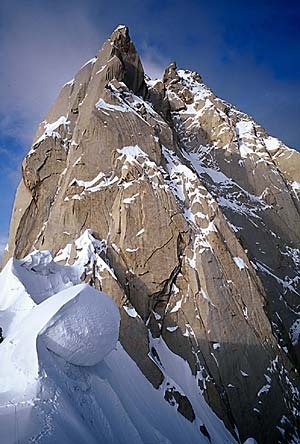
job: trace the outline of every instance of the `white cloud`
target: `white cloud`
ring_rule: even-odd
[[[49,8],[45,11],[45,5],[37,3],[25,8],[18,8],[18,0],[4,1],[0,5],[0,15],[5,18],[4,25],[1,29],[0,34],[1,69],[0,76],[0,93],[1,97],[0,110],[1,122],[0,131],[21,141],[28,146],[38,122],[42,119],[62,86],[80,67],[84,61],[94,55],[97,50],[101,37],[95,26],[83,12],[75,7],[67,8],[62,4],[57,12],[56,8]]]
[[[144,69],[145,73],[153,79],[162,78],[165,68],[169,65],[170,61],[164,56],[161,53],[158,49],[144,41],[141,46],[140,55],[141,59]]]
[[[164,71],[168,64],[168,62],[166,61],[161,60],[157,60],[157,58],[154,58],[150,55],[145,54],[141,59],[144,69],[145,73],[151,78],[153,79],[162,78]]]
[[[158,64],[150,58],[146,56],[141,59],[144,69],[145,73],[152,79],[155,79],[162,78],[163,73],[166,66],[166,65],[163,66]]]

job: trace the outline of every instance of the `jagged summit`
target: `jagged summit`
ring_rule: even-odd
[[[257,122],[214,94],[197,73],[177,68],[172,62],[158,81],[146,77],[139,57],[126,27],[122,25],[115,30],[94,59],[83,66],[71,82],[65,85],[36,133],[33,144],[22,165],[22,180],[18,189],[11,223],[9,245],[4,258],[4,264],[13,256],[22,261],[8,262],[6,273],[17,277],[20,300],[9,305],[6,298],[0,300],[0,316],[19,322],[18,308],[27,301],[30,311],[36,288],[30,284],[37,277],[40,291],[50,298],[61,291],[63,284],[76,287],[79,279],[110,295],[119,308],[121,316],[119,344],[116,353],[105,361],[110,368],[119,361],[131,369],[126,377],[139,379],[139,415],[119,387],[122,383],[121,370],[110,372],[109,389],[115,394],[109,399],[114,408],[113,418],[126,416],[126,429],[131,431],[132,442],[146,442],[147,430],[161,442],[184,443],[184,435],[173,431],[186,428],[190,442],[239,443],[251,438],[259,443],[290,443],[299,441],[300,365],[299,327],[300,265],[300,155],[266,132]],[[83,387],[80,395],[94,408],[97,433],[85,420],[85,427],[96,442],[105,422],[101,421],[100,395],[92,400]],[[81,370],[66,368],[50,354],[42,357],[55,360],[55,367],[63,379],[61,399],[67,396],[71,378],[83,378]],[[34,250],[50,250],[60,270],[46,264],[28,265],[37,261]],[[97,379],[87,370],[84,376],[95,390],[99,389],[98,378],[107,372],[97,367]],[[160,422],[150,406],[160,406],[164,411]],[[120,437],[111,424],[112,444]],[[57,431],[54,412],[50,408],[50,416]],[[122,398],[131,413],[125,416]]]
[[[101,62],[103,66],[105,63],[109,66],[106,72],[107,78],[115,78],[120,81],[124,81],[128,88],[138,95],[143,95],[145,91],[144,74],[143,67],[135,47],[129,36],[129,29],[123,25],[119,25],[113,32],[110,37],[100,50],[97,57]]]
[[[129,30],[127,26],[123,24],[121,24],[117,26],[113,32],[117,31],[121,31],[125,29],[128,34],[129,32]]]

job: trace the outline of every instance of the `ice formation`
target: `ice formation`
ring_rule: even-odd
[[[113,350],[116,345],[118,339],[120,318],[119,311],[111,298],[87,285],[81,284],[82,289],[78,295],[65,304],[51,319],[41,335],[46,347],[54,352],[72,364],[84,366],[90,366],[102,361],[107,354]]]

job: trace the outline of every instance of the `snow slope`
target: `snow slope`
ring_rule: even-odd
[[[62,443],[66,444],[103,443],[207,443],[209,438],[199,431],[204,423],[212,443],[233,443],[234,440],[223,424],[212,411],[203,398],[197,409],[197,417],[192,423],[178,413],[175,405],[168,404],[163,397],[164,389],[155,390],[121,346],[118,339],[120,317],[118,309],[109,297],[89,286],[78,282],[81,271],[81,265],[63,266],[53,262],[50,252],[35,252],[20,261],[10,260],[0,276],[0,324],[3,328],[5,338],[0,347],[1,364],[0,369],[0,442],[5,444],[22,443]],[[176,385],[176,379],[183,380],[179,376],[182,371],[187,388],[192,377],[189,367],[183,359],[173,353],[162,343],[160,349],[164,373],[171,372],[168,381]],[[92,243],[87,245],[85,255],[93,254]]]

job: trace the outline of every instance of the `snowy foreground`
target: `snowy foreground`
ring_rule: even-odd
[[[206,403],[203,397],[193,405],[197,418],[192,424],[163,399],[163,390],[155,390],[143,375],[118,341],[120,319],[119,310],[109,297],[87,285],[80,282],[81,266],[63,266],[53,262],[50,252],[35,252],[21,261],[10,260],[0,275],[0,322],[5,338],[0,347],[0,442],[4,444],[23,443],[60,443],[64,444],[117,443],[234,443],[234,439]],[[159,339],[155,339],[167,377],[175,382],[181,379],[185,390],[195,391],[187,363],[169,350]],[[211,441],[198,431],[202,423],[209,432]]]

